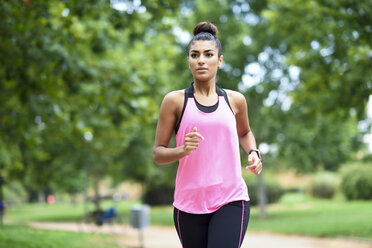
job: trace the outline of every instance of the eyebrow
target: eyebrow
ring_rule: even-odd
[[[206,52],[215,51],[212,49],[208,49],[206,50],[203,51]],[[199,51],[197,50],[191,50],[191,52],[194,52],[199,53]]]

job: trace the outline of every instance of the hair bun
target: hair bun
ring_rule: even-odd
[[[193,31],[194,36],[195,36],[200,33],[205,32],[210,33],[214,36],[217,37],[218,31],[217,27],[212,23],[210,22],[200,22],[200,23],[196,25]]]

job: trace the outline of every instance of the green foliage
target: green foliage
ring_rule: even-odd
[[[174,198],[174,186],[172,186],[164,183],[162,184],[149,184],[149,185],[145,192],[143,196],[143,202],[152,206],[163,205],[168,205],[172,203]]]
[[[365,13],[370,13],[372,6],[369,0],[360,1],[356,4],[349,1],[322,1],[318,0],[292,1],[272,0],[267,2],[272,8],[262,11],[262,16],[267,23],[268,32],[277,35],[277,39],[283,45],[283,51],[286,56],[286,62],[291,65],[295,65],[301,67],[300,84],[292,94],[295,105],[302,105],[303,111],[313,115],[319,112],[323,114],[340,116],[344,117],[352,115],[349,110],[354,108],[361,118],[365,113],[366,102],[371,92],[371,73],[369,69],[371,65],[368,54],[371,50],[372,29],[370,25],[372,21],[371,16]],[[338,111],[334,111],[334,106],[339,106]]]
[[[94,247],[98,248],[109,247],[119,247],[113,237],[111,236],[99,234],[92,234],[68,232],[59,231],[39,230],[25,226],[3,225],[0,228],[0,248],[6,248],[10,247],[15,248],[36,248],[38,247],[55,248],[69,247],[74,248],[83,248]]]
[[[12,182],[8,184],[7,184],[4,191],[4,199],[7,204],[7,205],[11,206],[12,205],[16,205],[21,204],[26,202],[27,197],[27,193],[26,191],[20,182]]]
[[[265,178],[265,183],[264,181],[265,186],[266,198],[268,204],[278,202],[283,194],[284,194],[284,190],[280,185],[274,178],[270,177],[271,178]],[[245,181],[248,187],[249,194],[250,200],[250,204],[253,206],[258,205],[258,183],[257,176],[244,176]]]
[[[365,119],[365,107],[372,88],[370,62],[367,55],[372,49],[369,42],[372,32],[370,25],[366,28],[360,23],[369,23],[370,17],[362,13],[369,13],[372,7],[369,1],[363,1],[355,5],[340,1],[330,2],[307,0],[303,2],[278,0],[264,1],[220,1],[215,5],[196,0],[185,7],[193,10],[193,15],[186,11],[180,14],[182,29],[191,31],[194,24],[202,20],[210,20],[219,26],[224,58],[224,65],[218,73],[218,82],[221,86],[241,91],[246,97],[248,103],[250,123],[258,143],[268,143],[277,147],[278,154],[289,162],[290,166],[304,172],[313,171],[319,165],[328,170],[336,170],[340,163],[350,158],[351,153],[361,148],[361,134],[357,127],[357,121]],[[259,70],[249,70],[251,66]]]
[[[54,1],[1,1],[0,6],[2,19],[1,28],[2,38],[0,42],[1,63],[0,74],[0,118],[0,168],[7,181],[20,180],[31,190],[40,191],[46,188],[74,193],[82,191],[86,174],[95,176],[96,180],[108,174],[114,175],[116,179],[131,178],[142,181],[146,180],[151,157],[145,155],[151,149],[157,109],[164,92],[168,91],[173,77],[169,72],[176,69],[173,61],[178,55],[178,48],[174,37],[169,32],[170,25],[155,22],[167,15],[172,16],[177,8],[178,2],[167,3],[160,11],[157,3],[148,3],[146,12],[136,13],[121,12],[111,8],[110,1],[70,1],[66,2]],[[135,147],[138,156],[130,157]],[[142,130],[152,130],[145,134]]]
[[[155,173],[153,177],[149,179],[149,180],[146,184],[145,190],[143,196],[143,202],[150,205],[154,206],[161,205],[167,205],[172,204],[174,197],[174,191],[175,185],[174,185],[177,167],[174,163],[170,165],[163,165],[159,167],[157,173]]]
[[[368,163],[372,163],[372,153],[368,153],[370,154],[365,154],[367,155],[363,157],[362,162]]]
[[[372,49],[369,41],[372,35],[372,30],[369,25],[367,29],[360,23],[370,23],[370,16],[363,14],[371,11],[372,6],[369,1],[361,1],[355,5],[345,1],[320,1],[316,0],[296,1],[268,0],[265,7],[259,6],[254,11],[260,18],[258,24],[253,27],[256,35],[253,41],[261,42],[258,63],[268,72],[263,81],[263,85],[271,84],[269,91],[270,101],[266,101],[262,113],[265,117],[267,122],[271,122],[269,129],[266,128],[264,142],[273,143],[279,146],[279,155],[287,159],[291,165],[301,171],[312,171],[319,165],[328,170],[336,170],[340,163],[350,158],[350,154],[360,148],[361,133],[356,129],[358,120],[364,119],[366,104],[372,88],[370,62],[368,54]],[[263,49],[267,52],[269,57],[264,56]],[[279,76],[273,75],[274,70]]]
[[[364,164],[355,164],[347,165],[343,168],[342,175],[341,189],[348,200],[372,200],[372,180],[371,182],[372,174],[372,163],[366,163]]]
[[[367,55],[371,50],[372,32],[371,3],[367,0],[357,2],[308,0],[302,1],[269,0],[261,1],[214,0],[207,3],[203,0],[185,1],[141,1],[142,12],[135,8],[118,11],[104,0],[36,1],[0,1],[1,32],[0,49],[0,171],[7,181],[19,180],[31,191],[40,192],[47,188],[54,191],[81,192],[85,186],[107,175],[119,182],[125,179],[132,179],[148,184],[155,178],[169,182],[176,168],[161,170],[152,165],[151,152],[160,102],[166,92],[186,87],[193,79],[187,68],[186,53],[187,42],[175,30],[190,34],[195,24],[208,19],[218,25],[223,48],[224,64],[218,74],[217,83],[222,87],[241,91],[247,98],[251,126],[258,142],[272,145],[271,156],[280,156],[299,171],[311,172],[319,166],[333,171],[354,152],[360,149],[363,134],[357,128],[357,123],[365,118],[366,103],[371,91],[371,64]],[[259,69],[260,73],[250,70],[252,66]]]
[[[326,172],[322,172],[315,174],[312,178],[309,186],[311,195],[315,197],[329,199],[333,198],[337,191],[339,186],[339,182],[338,177],[334,173]]]

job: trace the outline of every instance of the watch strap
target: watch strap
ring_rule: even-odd
[[[252,152],[256,152],[258,156],[259,159],[262,160],[260,151],[258,150],[260,149],[250,149],[250,151],[248,153],[249,156]]]

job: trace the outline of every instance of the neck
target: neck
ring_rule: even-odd
[[[215,78],[211,79],[213,80],[205,81],[200,81],[194,80],[194,92],[199,94],[209,96],[207,95],[215,94],[216,91]]]

